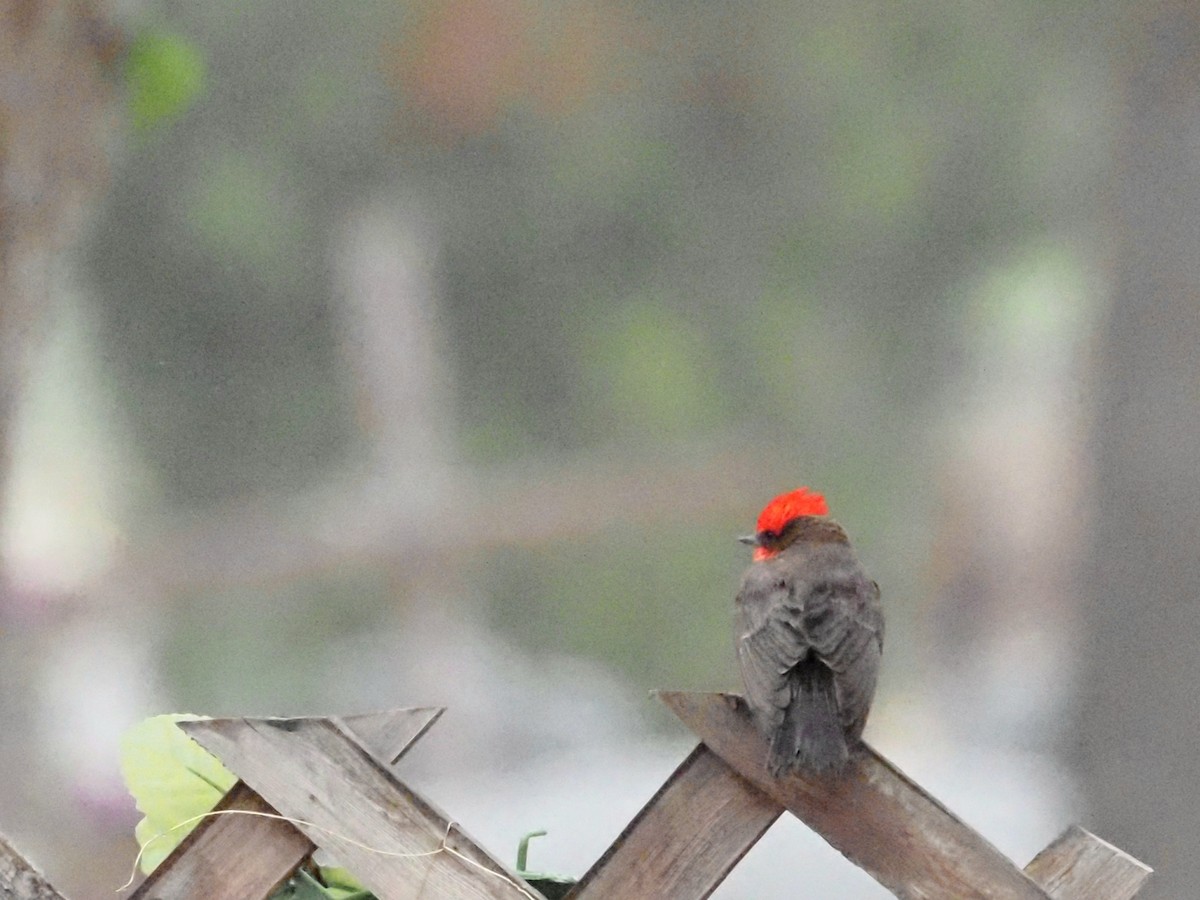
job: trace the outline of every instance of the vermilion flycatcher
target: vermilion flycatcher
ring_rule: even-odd
[[[775,776],[791,771],[812,773],[841,772],[859,742],[875,690],[882,649],[884,624],[878,585],[865,575],[842,527],[827,517],[828,509],[823,495],[801,488],[774,498],[759,515],[755,534],[740,540],[754,546],[754,561],[744,576],[736,601],[736,648],[747,704],[769,744],[768,769]]]

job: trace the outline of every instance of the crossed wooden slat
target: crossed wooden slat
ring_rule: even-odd
[[[36,869],[0,834],[0,900],[65,900]]]
[[[789,810],[898,897],[961,900],[972,898],[1053,898],[1057,900],[1126,900],[1135,896],[1152,871],[1143,863],[1076,826],[1067,830],[1022,870],[869,747],[856,757],[844,779],[810,779],[795,775],[775,780],[765,772],[765,747],[740,696],[663,692],[658,695],[702,740],[697,748],[598,863],[584,877],[572,897],[647,897],[643,886],[665,884],[676,889],[658,896],[706,897],[782,811]],[[723,839],[720,847],[703,846],[686,838],[695,827],[689,810],[679,803],[659,800],[693,790],[704,793],[705,800],[690,800],[722,811],[705,823],[711,834]],[[705,871],[704,881],[679,872],[678,860],[639,854],[662,843],[658,835],[684,835],[685,850],[696,857],[689,872]]]
[[[784,810],[792,812],[899,897],[1125,900],[1134,897],[1152,870],[1129,855],[1073,825],[1022,870],[868,747],[840,779],[771,778],[764,769],[765,748],[739,696],[664,692],[659,696],[702,740],[571,892],[572,900],[633,900],[706,898]],[[439,717],[442,709],[410,709],[342,719],[225,719],[178,723],[241,778],[218,808],[282,813],[292,821],[229,814],[204,820],[132,895],[140,900],[251,900],[266,897],[320,845],[382,898],[538,898],[536,893],[392,771],[391,765]],[[0,899],[8,895],[0,867]]]
[[[195,852],[182,843],[137,890],[135,898],[238,900],[268,896],[319,844],[381,898],[537,898],[516,875],[497,862],[429,802],[398,779],[389,768],[444,710],[412,709],[345,719],[218,719],[179,723],[192,737],[217,756],[242,779],[234,788],[251,808],[283,814],[293,821],[265,820],[255,816],[234,815],[213,817],[196,842],[205,847],[203,865],[184,864]],[[246,844],[252,850],[237,862],[244,867],[234,888],[221,881],[231,862],[213,854],[219,846]],[[253,849],[262,844],[261,834],[251,835],[250,828],[270,831],[269,867],[253,859]]]

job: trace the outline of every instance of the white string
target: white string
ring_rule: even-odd
[[[119,893],[131,887],[137,876],[138,866],[147,849],[156,841],[176,831],[206,818],[225,815],[245,815],[282,821],[315,829],[365,851],[393,858],[412,859],[432,856],[446,852],[488,875],[499,878],[514,887],[529,900],[542,900],[526,887],[510,878],[507,874],[493,870],[449,846],[447,842],[455,822],[451,821],[447,823],[446,831],[438,848],[429,851],[406,853],[373,847],[348,836],[313,822],[273,813],[249,810],[230,809],[226,810],[214,810],[185,819],[169,829],[154,836],[143,845],[134,860],[131,874],[126,883],[116,889],[115,893]]]

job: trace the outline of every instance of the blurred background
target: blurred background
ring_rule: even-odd
[[[748,553],[735,541],[774,494],[806,483],[823,491],[883,590],[889,625],[882,684],[867,739],[1020,864],[1075,820],[1160,870],[1146,897],[1188,897],[1200,878],[1197,692],[1200,393],[1200,12],[1186,3],[596,2],[592,0],[359,0],[355,3],[0,0],[0,567],[0,828],[72,898],[107,898],[129,873],[136,813],[119,777],[118,736],[158,711],[295,716],[444,703],[450,710],[404,762],[404,773],[504,860],[535,827],[532,867],[581,875],[695,742],[649,695],[651,689],[736,690],[731,602]],[[715,895],[885,898],[886,892],[794,821],[780,822]]]

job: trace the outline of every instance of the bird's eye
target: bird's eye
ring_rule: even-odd
[[[774,541],[778,538],[778,534],[772,530],[765,530],[760,533],[760,542],[765,543],[769,543]]]

